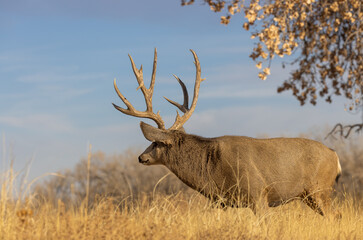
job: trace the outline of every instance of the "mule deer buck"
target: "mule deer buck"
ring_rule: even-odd
[[[326,146],[316,141],[300,138],[284,138],[258,139],[241,136],[224,136],[213,138],[206,138],[186,133],[183,128],[183,124],[190,118],[196,107],[200,85],[202,81],[200,63],[195,52],[191,50],[195,60],[196,74],[193,99],[190,108],[187,88],[178,77],[174,76],[181,86],[185,100],[182,105],[167,98],[165,99],[178,108],[183,113],[182,117],[177,113],[174,124],[167,130],[159,113],[153,113],[152,101],[157,61],[157,52],[155,48],[153,68],[150,87],[146,88],[144,84],[142,66],[137,69],[131,56],[129,56],[134,74],[145,99],[146,105],[146,111],[137,111],[119,90],[114,79],[114,87],[117,93],[127,108],[122,108],[113,104],[116,109],[127,115],[142,118],[148,118],[154,121],[158,127],[154,127],[141,121],[140,126],[144,137],[152,143],[139,157],[139,162],[145,165],[163,164],[188,186],[214,201],[220,206],[249,207],[256,213],[256,207],[271,207],[286,203],[295,199],[300,199],[319,214],[324,215],[331,211],[331,196],[334,180],[338,179],[341,173],[341,168],[337,154]]]

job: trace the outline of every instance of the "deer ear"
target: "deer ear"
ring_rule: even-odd
[[[186,133],[186,132],[183,126],[182,127],[178,129],[180,131],[184,133]]]
[[[164,130],[157,128],[154,127],[141,121],[140,123],[140,127],[145,138],[150,141],[153,142],[161,142],[165,144],[170,144],[172,141],[172,136],[165,130]]]

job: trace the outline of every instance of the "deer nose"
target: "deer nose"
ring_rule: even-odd
[[[138,158],[139,163],[142,163],[143,161],[140,155]]]

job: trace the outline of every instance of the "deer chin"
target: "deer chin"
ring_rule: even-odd
[[[144,161],[140,162],[141,164],[146,165],[151,165],[149,160]]]

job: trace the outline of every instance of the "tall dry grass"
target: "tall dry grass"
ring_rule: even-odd
[[[256,216],[248,209],[230,209],[224,210],[215,208],[207,201],[199,195],[184,196],[180,194],[165,196],[157,194],[151,200],[149,196],[141,197],[130,205],[126,200],[117,203],[111,198],[102,198],[88,210],[84,204],[75,208],[66,208],[60,200],[56,206],[46,203],[33,209],[31,204],[20,206],[8,206],[6,210],[1,212],[0,239],[16,240],[22,239],[136,239],[284,239],[363,239],[363,211],[361,202],[354,202],[353,198],[348,198],[339,204],[343,216],[341,220],[334,220],[320,216],[301,204],[297,203],[291,203],[282,207],[271,208],[263,216]]]
[[[0,239],[172,239],[363,239],[363,201],[361,197],[362,184],[362,139],[357,138],[347,142],[332,142],[327,144],[338,151],[341,158],[344,176],[337,188],[340,193],[340,198],[335,198],[334,204],[342,214],[342,219],[338,220],[322,217],[300,202],[295,202],[276,208],[271,208],[256,217],[250,209],[217,209],[204,197],[188,188],[163,167],[146,167],[137,163],[138,151],[130,150],[121,155],[107,156],[101,152],[95,153],[82,160],[74,169],[60,172],[58,176],[48,178],[33,188],[25,186],[23,191],[15,191],[20,185],[17,181],[22,179],[19,173],[14,173],[11,162],[7,164],[8,170],[1,172],[0,221]]]

